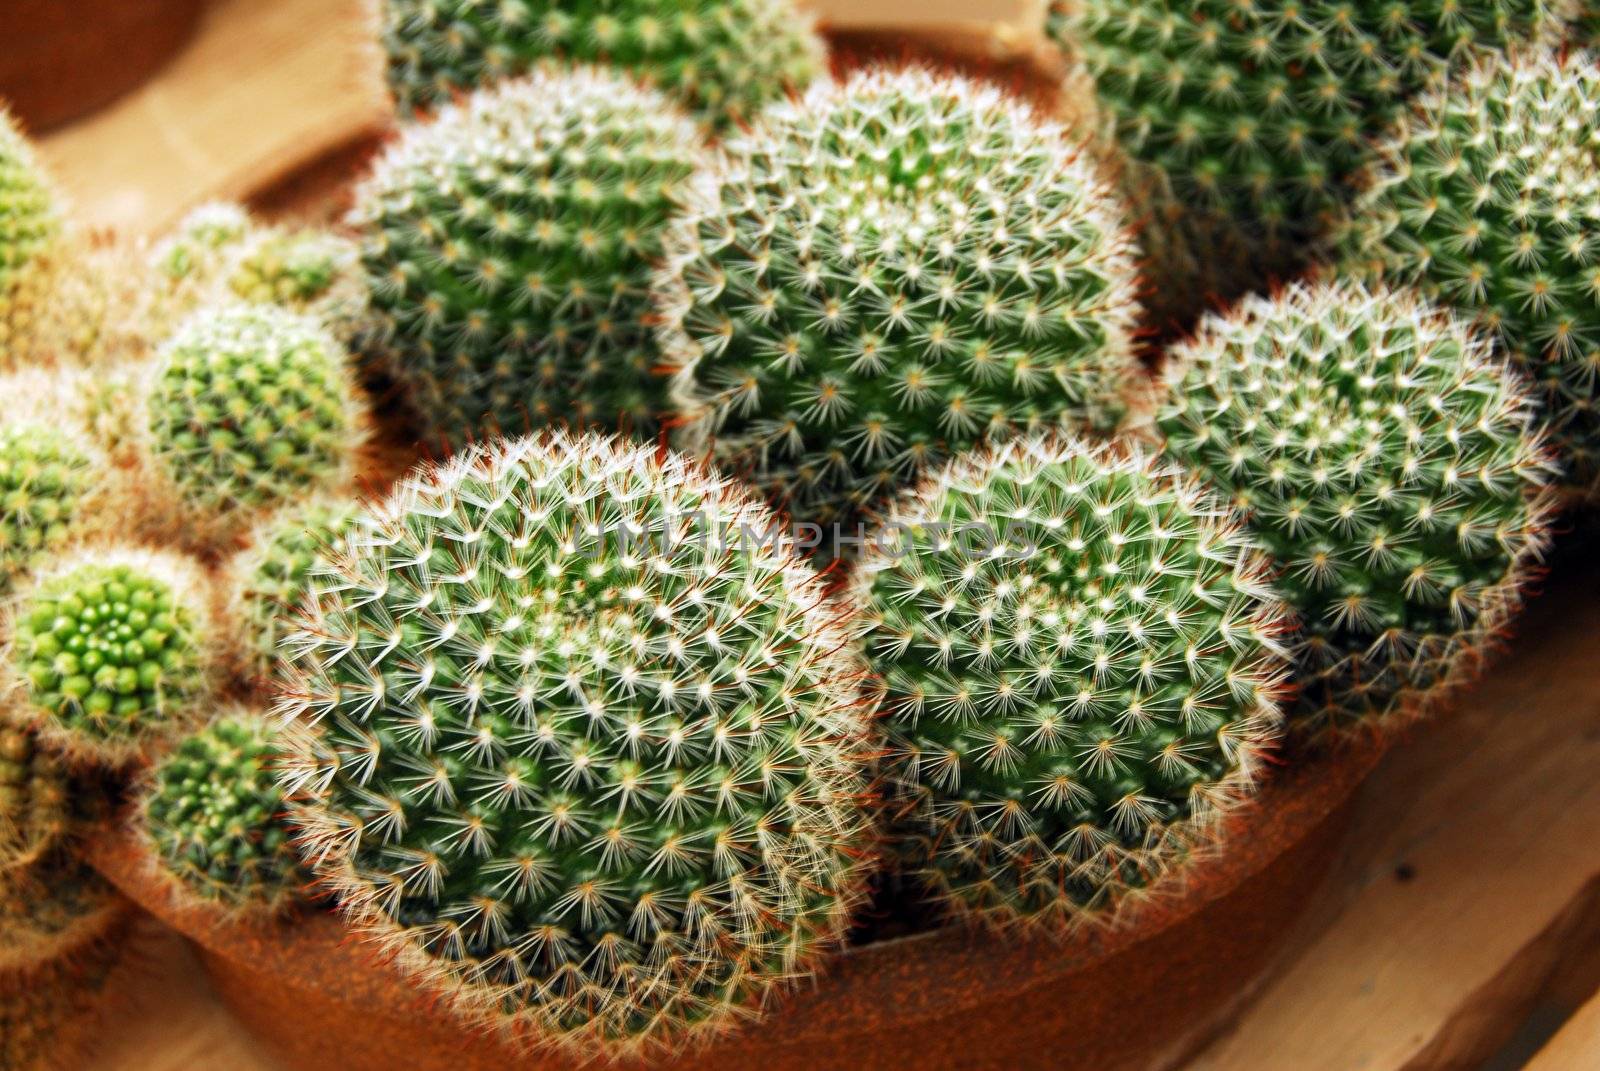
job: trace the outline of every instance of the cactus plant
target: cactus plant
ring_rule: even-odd
[[[367,517],[346,549],[327,556],[297,631],[282,709],[290,726],[286,784],[310,796],[293,818],[304,829],[306,857],[336,894],[356,930],[396,954],[398,963],[472,1017],[498,1023],[533,1040],[640,1049],[708,1033],[758,1008],[839,939],[856,896],[867,821],[859,804],[869,710],[846,616],[831,607],[765,511],[730,482],[648,448],[554,432],[475,450],[412,479]]]
[[[230,567],[231,605],[240,617],[244,651],[243,676],[258,681],[271,679],[282,655],[281,644],[293,626],[299,604],[307,592],[317,556],[334,547],[357,518],[356,504],[350,499],[324,496],[291,506],[262,522],[252,533],[247,549],[236,556]]]
[[[446,110],[433,125],[413,127],[383,160],[359,195],[353,221],[363,235],[373,337],[369,345],[409,392],[430,430],[455,447],[497,431],[517,433],[548,423],[594,424],[615,431],[620,420],[647,436],[665,403],[665,382],[650,374],[658,362],[646,322],[652,313],[647,288],[669,212],[702,153],[691,125],[656,94],[600,70],[541,70]]]
[[[1280,589],[1304,622],[1296,653],[1300,694],[1292,716],[1310,732],[1368,731],[1423,712],[1480,663],[1486,644],[1508,620],[1546,535],[1548,460],[1523,383],[1491,356],[1487,341],[1409,293],[1346,283],[1291,287],[1275,298],[1249,298],[1232,314],[1207,320],[1195,340],[1173,350],[1159,422],[1172,455],[1230,496],[1281,570]]]
[[[240,911],[276,911],[292,903],[303,880],[290,840],[282,792],[275,779],[276,734],[264,719],[245,710],[224,712],[216,721],[183,740],[154,769],[142,801],[142,823],[163,872],[190,895]]]
[[[274,306],[232,305],[202,309],[186,320],[160,350],[146,403],[149,426],[149,459],[161,486],[169,489],[179,512],[186,513],[196,538],[231,535],[252,518],[311,492],[340,489],[352,481],[357,450],[365,440],[366,424],[344,348],[315,321]]]
[[[52,273],[52,261],[63,230],[58,200],[24,136],[4,107],[0,105],[0,367],[12,366],[26,350],[26,337],[34,330]]]
[[[34,733],[25,727],[0,721],[0,872],[27,865],[53,849],[73,828],[75,816],[71,782],[65,768],[57,758],[38,746]]]
[[[1219,500],[1141,454],[1067,440],[1027,440],[960,458],[890,506],[854,581],[857,597],[867,609],[869,659],[885,681],[893,776],[907,810],[901,841],[907,864],[948,912],[985,922],[1057,931],[1113,920],[1215,836],[1219,816],[1250,790],[1262,750],[1276,738],[1285,611],[1270,593],[1265,564]]]
[[[359,247],[349,239],[317,230],[291,231],[267,230],[243,248],[230,266],[226,281],[229,290],[241,300],[261,304],[273,304],[299,311],[324,312],[339,300],[351,301],[356,295],[352,292],[359,273]]]
[[[1126,392],[1141,376],[1128,339],[1136,315],[1134,251],[1117,200],[1088,161],[1057,128],[994,89],[917,70],[860,73],[841,86],[817,86],[803,101],[773,107],[764,126],[728,146],[724,163],[693,191],[669,238],[669,263],[660,280],[663,347],[681,369],[673,387],[685,425],[678,442],[751,477],[770,496],[783,497],[798,521],[847,522],[944,456],[1013,430],[1083,425],[1109,431],[1122,416]]]
[[[390,85],[403,112],[448,101],[453,94],[526,72],[547,60],[583,63],[612,63],[655,84],[712,127],[729,128],[751,121],[767,104],[805,86],[824,71],[824,48],[792,0],[588,0],[576,4],[545,0],[385,0],[382,31]]]
[[[116,766],[136,758],[146,746],[179,728],[209,691],[213,668],[213,634],[207,579],[190,560],[171,553],[120,547],[94,547],[57,561],[20,594],[9,621],[11,686],[18,691],[19,716],[36,724],[42,740],[77,760]]]
[[[86,530],[86,515],[103,490],[103,461],[82,421],[84,413],[72,411],[78,400],[69,397],[84,387],[77,376],[31,369],[0,378],[0,398],[4,398],[4,412],[0,414],[0,595],[7,594],[21,577]]]
[[[213,202],[194,207],[150,253],[150,264],[171,287],[192,286],[216,276],[231,252],[243,244],[253,231],[254,225],[246,209],[233,203]]]
[[[11,976],[66,957],[96,941],[127,912],[126,901],[72,852],[53,852],[32,863],[0,870],[0,977]]]
[[[1377,180],[1364,197],[1339,243],[1353,270],[1416,287],[1490,329],[1543,389],[1557,446],[1570,464],[1569,481],[1591,492],[1600,481],[1600,265],[1595,248],[1600,239],[1600,133],[1600,75],[1591,56],[1581,54],[1562,59],[1532,52],[1479,63],[1448,91],[1434,95],[1381,147]]]
[[[1152,257],[1152,297],[1159,315],[1182,322],[1200,312],[1209,298],[1228,298],[1301,268],[1308,249],[1347,209],[1357,175],[1370,157],[1370,139],[1400,117],[1418,95],[1441,84],[1472,52],[1530,38],[1552,25],[1558,4],[1543,0],[1351,6],[1331,0],[1252,4],[1223,0],[1058,0],[1052,5],[1051,33],[1081,63],[1094,87],[1107,141],[1117,145],[1126,159],[1125,185],[1144,215]]]

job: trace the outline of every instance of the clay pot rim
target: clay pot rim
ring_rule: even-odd
[[[1318,828],[1351,797],[1386,751],[1390,741],[1378,737],[1296,757],[1265,782],[1258,794],[1225,819],[1225,847],[1196,862],[1180,880],[1164,883],[1119,925],[1081,930],[1061,938],[995,932],[958,924],[845,949],[824,964],[821,974],[772,1008],[773,1018],[785,1020],[787,1038],[798,1043],[815,1033],[878,1029],[864,1018],[806,1015],[808,1004],[838,1004],[836,992],[889,972],[917,975],[916,984],[905,984],[894,1018],[906,1025],[982,1002],[997,992],[1025,992],[1089,969],[1185,921],[1229,895]],[[354,991],[365,987],[367,998],[409,1008],[416,1014],[448,1015],[439,999],[413,989],[381,952],[347,930],[333,912],[313,905],[279,916],[231,913],[188,897],[172,883],[164,881],[145,843],[126,820],[104,829],[85,846],[87,860],[137,905],[199,945],[206,955],[286,979],[331,1001],[350,1002]],[[993,986],[976,992],[961,981],[973,977],[973,961],[980,961]]]

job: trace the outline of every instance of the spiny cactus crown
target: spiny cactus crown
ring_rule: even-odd
[[[693,194],[669,241],[670,267],[663,276],[665,348],[683,366],[674,389],[688,424],[682,442],[693,453],[711,442],[716,459],[787,503],[801,521],[846,521],[944,455],[1015,429],[1085,424],[1106,430],[1117,423],[1137,368],[1128,343],[1135,307],[1134,251],[1113,195],[1062,132],[994,89],[917,70],[859,74],[842,86],[818,86],[805,100],[772,108],[763,127],[728,146],[726,161]]]
[[[386,0],[383,30],[390,84],[403,111],[445,102],[452,94],[525,73],[546,60],[614,64],[659,86],[711,126],[729,127],[752,119],[768,103],[805,86],[823,72],[823,46],[791,0],[411,0]]]
[[[49,255],[61,236],[62,224],[55,196],[31,148],[6,109],[0,103],[0,367],[12,363],[12,351],[20,349],[23,336],[32,329],[39,314]]]
[[[152,251],[151,263],[170,283],[177,284],[216,274],[229,252],[237,248],[252,232],[254,225],[246,209],[236,204],[215,202],[193,208]]]
[[[1278,587],[1304,620],[1298,652],[1300,696],[1296,713],[1312,730],[1360,728],[1414,713],[1475,664],[1486,641],[1515,608],[1528,561],[1544,544],[1546,458],[1522,383],[1489,356],[1487,343],[1407,293],[1344,284],[1290,288],[1276,298],[1250,298],[1229,316],[1209,319],[1195,340],[1174,350],[1159,422],[1173,456],[1229,496],[1282,569]]]
[[[100,456],[67,399],[61,397],[81,386],[76,378],[30,370],[0,379],[0,394],[5,410],[0,416],[0,595],[4,595],[27,573],[81,532],[86,500],[104,478]]]
[[[1369,159],[1369,137],[1388,128],[1418,93],[1445,80],[1456,60],[1477,48],[1495,48],[1532,35],[1549,20],[1553,5],[1545,0],[1421,0],[1351,4],[1330,0],[1285,3],[1202,0],[1057,0],[1049,23],[1058,41],[1081,62],[1095,85],[1108,134],[1132,160],[1128,185],[1150,215],[1151,243],[1168,262],[1155,265],[1154,300],[1173,307],[1176,290],[1193,306],[1211,289],[1226,297],[1242,292],[1268,273],[1285,274],[1301,263],[1308,240],[1321,235],[1348,202],[1352,178]],[[1231,247],[1245,260],[1218,271],[1218,253]]]
[[[296,310],[313,309],[358,273],[359,250],[353,242],[340,236],[314,231],[268,231],[241,250],[228,275],[227,286],[233,294],[244,301],[261,304],[273,304]]]
[[[1486,325],[1544,388],[1557,446],[1571,463],[1571,480],[1590,488],[1600,480],[1600,132],[1600,75],[1594,55],[1578,54],[1561,61],[1538,53],[1480,63],[1449,91],[1432,96],[1382,148],[1377,182],[1362,200],[1341,243],[1354,268],[1413,285]]]
[[[284,799],[276,778],[278,758],[276,734],[263,719],[242,711],[231,711],[183,741],[153,769],[151,785],[143,801],[143,824],[163,868],[190,893],[203,899],[241,909],[275,910],[290,901],[303,882],[284,817]]]
[[[247,675],[257,680],[270,680],[282,654],[279,646],[292,627],[300,602],[306,593],[318,555],[333,547],[356,520],[356,506],[351,500],[324,497],[289,507],[260,524],[252,536],[249,548],[238,556],[232,567],[233,606],[243,619]]]
[[[639,1046],[717,1029],[802,973],[840,933],[853,902],[866,818],[860,806],[863,669],[849,653],[850,633],[773,527],[775,520],[728,481],[699,473],[686,461],[602,439],[553,434],[478,450],[412,480],[358,527],[347,551],[330,554],[313,586],[308,623],[290,638],[294,654],[284,712],[302,736],[291,757],[290,783],[313,793],[300,815],[312,859],[360,929],[398,953],[399,962],[477,1015],[527,1027],[535,1039]]]
[[[360,194],[353,220],[362,233],[377,348],[435,432],[457,447],[493,431],[520,432],[546,423],[582,422],[613,430],[624,421],[648,436],[665,404],[665,381],[650,374],[657,361],[646,322],[652,311],[646,288],[669,213],[701,153],[692,126],[660,97],[601,70],[543,70],[445,111],[433,125],[414,127],[384,159]]]
[[[12,669],[23,694],[24,715],[37,721],[41,735],[54,747],[77,757],[117,764],[136,757],[146,744],[175,730],[204,696],[210,683],[209,646],[216,640],[210,633],[206,582],[192,562],[176,555],[121,548],[95,548],[64,559],[21,594],[10,620]]]
[[[355,452],[366,432],[344,348],[313,320],[273,306],[232,305],[199,310],[161,348],[148,402],[150,453],[163,478],[171,483],[185,507],[207,520],[222,523],[275,507],[314,490],[338,488],[351,479]]]
[[[869,617],[868,656],[886,683],[894,777],[910,803],[904,854],[947,909],[999,923],[1026,923],[1058,929],[1111,917],[1130,894],[1146,888],[1213,833],[1217,817],[1248,790],[1278,721],[1275,697],[1284,667],[1277,638],[1284,617],[1265,580],[1265,565],[1219,501],[1146,458],[1070,442],[1024,441],[960,460],[891,507],[855,582]]]

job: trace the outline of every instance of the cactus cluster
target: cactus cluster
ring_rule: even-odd
[[[78,378],[31,369],[0,378],[0,399],[4,399],[4,411],[0,413],[0,596],[9,592],[26,574],[79,537],[87,527],[87,516],[107,477],[100,454],[82,422],[85,414],[73,411],[75,400],[68,397],[82,386]]]
[[[1570,465],[1569,481],[1591,491],[1600,480],[1600,171],[1600,74],[1590,53],[1561,58],[1528,52],[1479,62],[1446,92],[1433,95],[1381,146],[1377,181],[1361,200],[1339,244],[1350,267],[1396,283],[1414,285],[1492,331],[1542,388],[1556,444]]]
[[[728,480],[700,473],[687,461],[605,439],[553,433],[476,450],[408,481],[318,573],[293,650],[283,711],[291,717],[290,781],[310,796],[294,818],[308,838],[306,856],[336,892],[351,923],[468,1014],[517,1024],[542,1041],[646,1046],[716,1030],[807,971],[819,953],[840,938],[855,900],[866,831],[864,669],[850,653],[851,630],[777,532],[774,518]]]
[[[149,459],[162,482],[173,490],[176,507],[168,515],[184,514],[197,529],[231,533],[257,515],[319,490],[339,490],[352,480],[355,456],[367,430],[344,348],[316,321],[274,306],[232,305],[204,308],[187,319],[159,351],[147,401]]]
[[[22,717],[37,724],[40,737],[60,752],[117,766],[137,757],[150,744],[179,728],[210,689],[214,645],[207,580],[189,560],[173,554],[125,548],[94,548],[60,559],[18,597],[9,621],[11,675]]]
[[[271,679],[282,653],[282,643],[293,624],[300,604],[307,591],[318,555],[334,547],[357,521],[355,502],[337,497],[317,497],[287,508],[261,523],[251,535],[247,549],[236,556],[230,568],[231,609],[241,618],[245,643],[243,675],[257,682]]]
[[[931,465],[967,447],[1020,430],[1116,427],[1139,372],[1128,337],[1136,317],[1134,251],[1115,195],[1062,131],[995,89],[918,70],[862,73],[770,110],[762,127],[730,143],[720,164],[696,185],[669,238],[670,263],[660,279],[663,347],[680,369],[673,389],[685,423],[679,443],[750,479],[804,522],[848,523]]]
[[[590,424],[611,431],[623,425],[648,436],[665,405],[665,380],[652,374],[658,360],[647,323],[653,311],[647,289],[669,215],[702,153],[693,128],[660,96],[601,70],[542,70],[446,110],[433,124],[413,127],[382,161],[359,195],[353,221],[361,234],[370,298],[370,348],[408,392],[430,432],[452,446],[552,423]]]
[[[727,129],[752,121],[766,105],[806,86],[824,71],[824,48],[792,0],[481,0],[385,0],[382,30],[390,85],[403,112],[446,102],[455,94],[525,73],[549,61],[613,64],[667,92],[710,127]]]
[[[278,754],[275,732],[262,717],[245,711],[228,711],[200,731],[184,739],[154,767],[142,804],[142,821],[161,867],[190,895],[231,908],[243,910],[277,910],[291,902],[303,880],[284,819],[285,803],[274,773]]]
[[[1023,922],[1059,931],[1090,921],[1104,922],[1216,834],[1217,819],[1253,784],[1261,750],[1276,737],[1284,612],[1271,594],[1264,562],[1223,504],[1172,470],[1135,453],[1065,441],[1025,440],[961,459],[894,503],[856,579],[857,596],[866,608],[868,657],[885,682],[892,771],[907,810],[901,844],[908,865],[949,911],[998,924]]]
[[[193,208],[151,252],[150,264],[173,288],[191,285],[213,278],[220,273],[231,252],[237,249],[253,231],[254,225],[247,210],[239,205],[223,202],[212,202]]]
[[[51,275],[55,248],[62,238],[63,226],[58,200],[31,147],[5,108],[0,104],[0,368],[13,365],[26,348],[26,338],[34,329]]]
[[[1229,315],[1206,320],[1196,338],[1173,351],[1157,420],[1173,457],[1228,495],[1280,568],[1278,588],[1303,621],[1296,652],[1299,695],[1293,716],[1310,731],[1364,730],[1421,712],[1480,663],[1486,644],[1509,619],[1546,534],[1548,461],[1525,386],[1462,321],[1447,317],[1407,292],[1340,284],[1290,287],[1275,298],[1251,297]]]
[[[1461,4],[1419,0],[1362,6],[1322,0],[1293,4],[1203,0],[1056,0],[1050,30],[1092,79],[1106,136],[1126,158],[1125,187],[1145,216],[1157,314],[1182,320],[1202,309],[1209,297],[1233,297],[1275,275],[1291,275],[1303,265],[1308,247],[1342,216],[1354,191],[1354,181],[1370,158],[1370,139],[1396,121],[1418,95],[1438,86],[1476,50],[1497,48],[1538,35],[1552,20],[1557,5],[1544,0],[1473,0]]]

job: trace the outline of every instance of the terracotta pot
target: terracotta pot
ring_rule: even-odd
[[[1198,865],[1185,884],[1113,931],[1084,933],[1064,943],[949,929],[849,949],[822,977],[775,1010],[767,1021],[661,1067],[709,1071],[804,1069],[808,1071],[923,1071],[929,1066],[966,1071],[1115,1071],[1156,1066],[1181,1056],[1207,1040],[1265,970],[1334,859],[1351,797],[1381,752],[1374,745],[1320,757],[1283,770],[1252,805],[1231,818],[1228,851]],[[349,937],[332,916],[313,910],[282,922],[246,925],[171,899],[134,839],[119,832],[91,845],[90,860],[132,899],[194,941],[217,989],[234,1014],[295,1071],[557,1071],[574,1065],[561,1055],[520,1055],[492,1036],[472,1036],[452,1016],[406,987],[395,971]]]
[[[0,95],[32,133],[38,133],[96,110],[142,84],[187,43],[199,21],[206,0],[10,0],[4,6],[5,47],[0,48]]]

